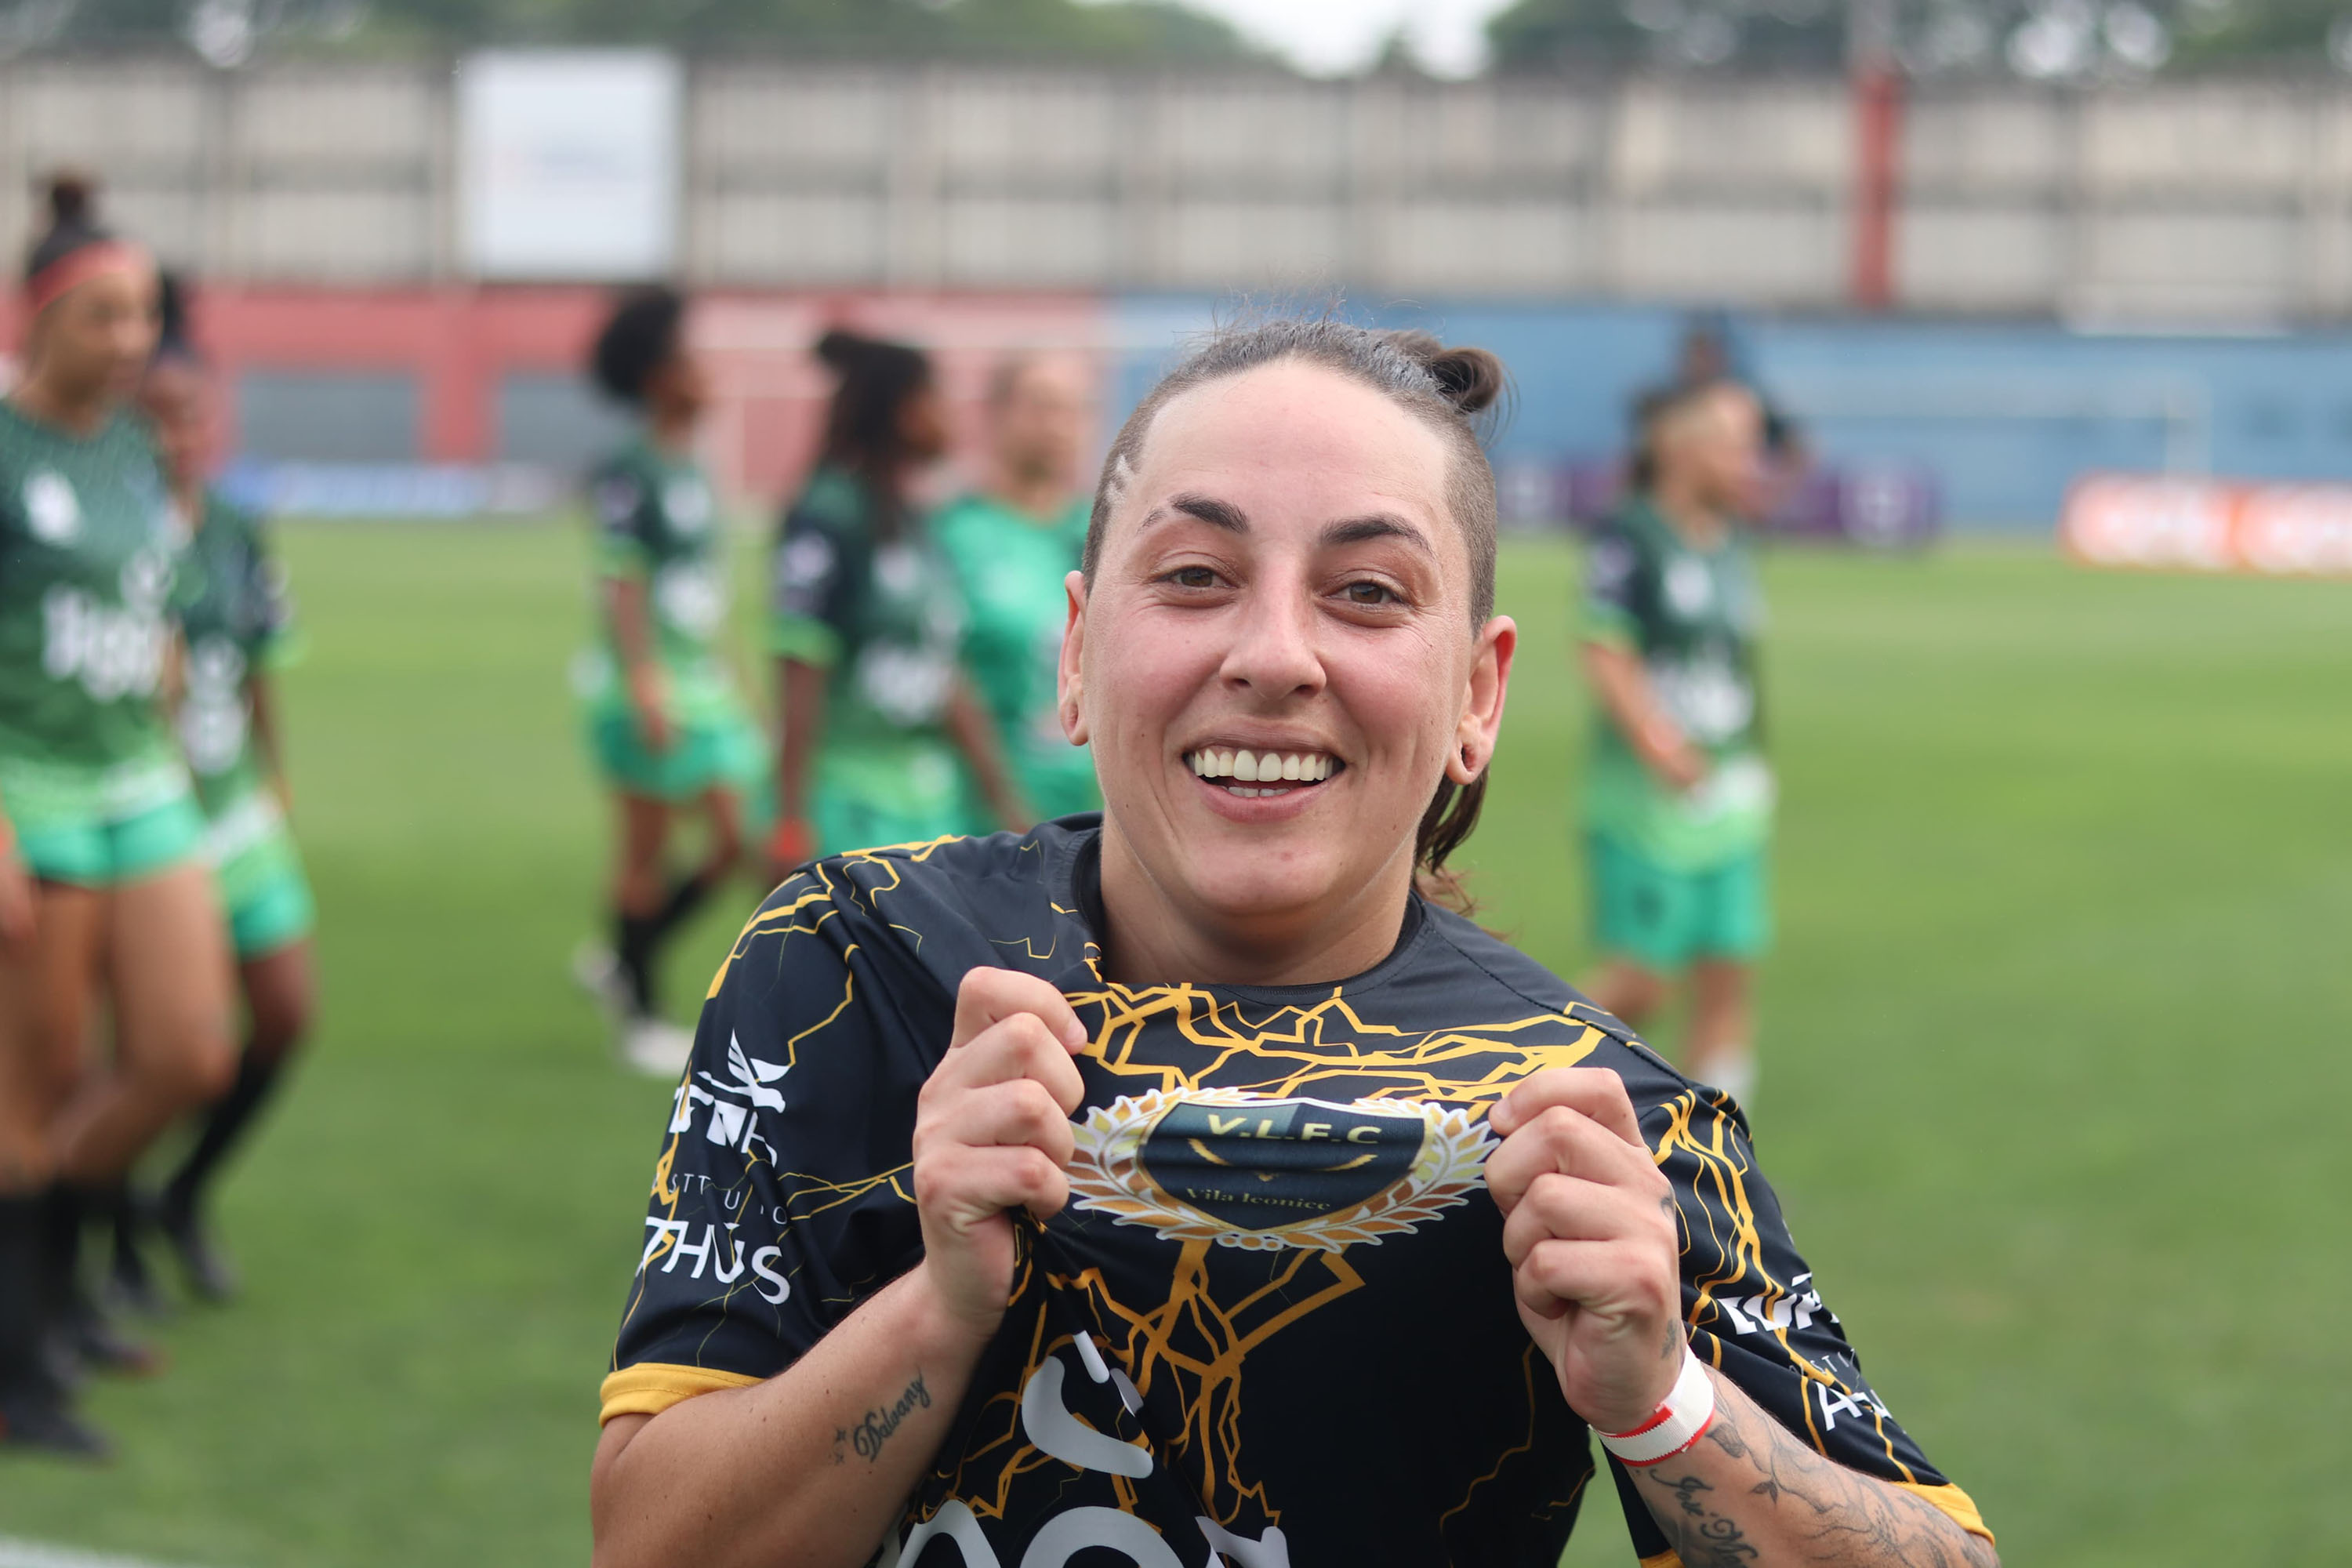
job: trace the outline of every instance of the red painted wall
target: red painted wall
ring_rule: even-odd
[[[194,337],[228,378],[250,369],[404,372],[415,375],[423,400],[420,461],[455,463],[488,462],[499,449],[495,424],[499,382],[509,372],[573,373],[581,366],[609,296],[596,288],[444,287],[378,289],[222,285],[200,287],[191,305]],[[972,467],[980,402],[992,365],[1009,350],[1055,348],[1085,350],[1099,362],[1111,352],[1107,309],[1097,296],[822,294],[714,295],[699,300],[688,324],[692,342],[709,358],[716,397],[706,452],[723,488],[740,500],[768,506],[798,481],[813,449],[828,383],[807,348],[827,326],[840,324],[898,337],[933,349],[956,428],[961,468]],[[0,342],[18,342],[18,300],[0,300]]]

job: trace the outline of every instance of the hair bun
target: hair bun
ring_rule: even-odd
[[[1442,346],[1420,362],[1436,382],[1444,397],[1464,415],[1475,415],[1494,405],[1503,395],[1507,384],[1507,372],[1499,357],[1486,349],[1469,346]]]
[[[1446,346],[1428,331],[1402,329],[1386,334],[1391,343],[1431,375],[1444,398],[1464,416],[1476,415],[1495,405],[1507,389],[1507,374],[1500,359],[1488,350],[1466,346]]]
[[[95,195],[94,183],[89,176],[74,171],[58,171],[48,181],[47,195],[53,226],[61,228],[86,225],[89,220]]]

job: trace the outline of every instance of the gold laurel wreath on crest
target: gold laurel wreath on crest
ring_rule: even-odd
[[[1482,1178],[1485,1157],[1497,1143],[1467,1109],[1406,1100],[1307,1101],[1364,1115],[1390,1118],[1417,1116],[1425,1128],[1421,1146],[1406,1173],[1360,1204],[1264,1230],[1237,1226],[1193,1207],[1162,1190],[1143,1167],[1141,1149],[1160,1118],[1179,1105],[1258,1107],[1301,1100],[1307,1097],[1271,1098],[1234,1089],[1150,1090],[1090,1110],[1077,1132],[1068,1176],[1071,1196],[1082,1207],[1109,1215],[1118,1223],[1150,1226],[1165,1240],[1202,1241],[1251,1249],[1303,1248],[1335,1252],[1413,1229],[1463,1201]]]

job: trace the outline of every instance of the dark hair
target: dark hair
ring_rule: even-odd
[[[29,248],[25,273],[28,282],[53,264],[89,246],[107,242],[115,237],[94,221],[96,183],[87,175],[72,170],[59,170],[49,178],[46,194],[50,215],[48,229]]]
[[[1108,451],[1096,493],[1081,563],[1090,584],[1098,563],[1111,510],[1138,468],[1142,447],[1161,407],[1192,387],[1295,359],[1330,370],[1379,392],[1438,433],[1450,447],[1447,507],[1466,542],[1471,564],[1471,624],[1479,628],[1492,616],[1495,600],[1497,507],[1494,477],[1485,452],[1483,416],[1504,401],[1510,388],[1501,360],[1483,348],[1445,345],[1424,331],[1375,331],[1328,317],[1285,318],[1218,331],[1160,381],[1129,416]],[[1492,763],[1465,786],[1443,778],[1418,825],[1415,857],[1426,891],[1465,909],[1468,900],[1444,864],[1476,826]]]
[[[874,503],[873,522],[878,537],[893,537],[903,525],[905,504],[901,491],[910,458],[904,429],[904,412],[910,400],[933,384],[930,358],[917,348],[835,328],[825,332],[814,346],[817,358],[835,373],[836,384],[823,433],[821,461],[848,469],[866,485]]]
[[[589,361],[590,374],[598,387],[616,400],[633,406],[641,405],[650,380],[678,351],[686,301],[678,292],[666,286],[649,285],[628,290],[619,297],[593,343]]]
[[[1633,407],[1633,442],[1627,469],[1627,484],[1632,492],[1646,493],[1654,489],[1658,479],[1656,433],[1671,417],[1707,399],[1727,387],[1744,387],[1731,377],[1723,377],[1670,384],[1647,390],[1638,396]]]

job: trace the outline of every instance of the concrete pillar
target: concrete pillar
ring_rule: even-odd
[[[1397,205],[1398,154],[1402,141],[1402,119],[1408,88],[1393,75],[1383,71],[1353,82],[1347,97],[1348,157],[1342,179],[1344,250],[1339,269],[1341,279],[1375,295],[1384,296],[1400,287],[1391,245]]]
[[[2332,84],[2310,89],[2306,101],[2307,144],[2301,193],[2299,295],[2294,305],[2297,314],[2323,320],[2340,320],[2352,313],[2352,93]]]
[[[890,89],[893,121],[886,178],[884,283],[892,288],[926,289],[939,286],[943,275],[943,237],[941,233],[941,159],[937,142],[941,131],[932,107],[948,88],[949,68],[933,66],[898,72]]]

